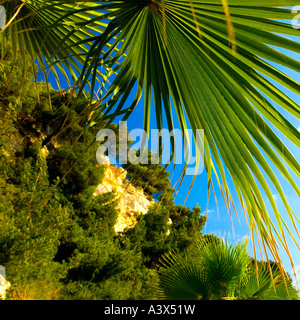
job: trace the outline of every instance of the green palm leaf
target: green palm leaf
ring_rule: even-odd
[[[252,268],[249,272],[245,278],[245,283],[241,287],[239,291],[239,299],[256,300],[288,300],[293,299],[298,300],[299,298],[298,293],[292,285],[291,281],[287,282],[287,275],[285,274],[283,275],[279,269],[272,270],[271,274],[266,264],[264,265],[260,265],[257,272]]]
[[[206,275],[201,265],[188,262],[178,254],[170,252],[164,255],[161,261],[163,268],[162,274],[158,283],[157,298],[171,300],[207,300],[210,298],[211,294],[210,284],[208,283]]]
[[[277,248],[274,241],[275,235],[288,252],[284,234],[286,230],[296,242],[277,208],[270,188],[276,188],[294,225],[294,219],[298,220],[287,201],[282,188],[270,164],[274,165],[300,197],[299,187],[290,172],[298,179],[300,175],[300,166],[290,151],[278,137],[277,132],[281,133],[299,148],[300,144],[300,132],[279,112],[274,103],[298,119],[300,114],[299,104],[277,87],[277,83],[299,95],[300,84],[273,65],[281,65],[295,71],[300,72],[300,62],[273,48],[274,46],[300,53],[300,43],[287,39],[284,35],[299,36],[298,31],[292,28],[290,19],[294,18],[290,10],[278,7],[296,5],[298,1],[266,1],[263,6],[259,1],[243,2],[233,0],[228,2],[219,0],[180,0],[142,1],[128,0],[119,1],[99,2],[99,6],[111,20],[110,30],[95,47],[93,56],[97,56],[107,42],[111,41],[113,47],[118,48],[118,54],[112,59],[104,55],[104,60],[117,74],[104,99],[117,91],[117,96],[124,99],[113,99],[107,103],[107,112],[111,111],[118,103],[117,111],[124,109],[126,98],[133,89],[133,83],[137,86],[135,99],[130,108],[126,109],[126,118],[144,93],[144,128],[149,132],[152,96],[154,101],[155,115],[159,130],[163,125],[163,114],[166,118],[169,130],[174,129],[174,117],[178,118],[182,131],[190,125],[196,137],[196,129],[205,129],[205,155],[197,154],[199,162],[201,156],[208,174],[208,182],[210,186],[213,172],[222,189],[228,207],[230,207],[231,196],[226,176],[227,169],[242,203],[248,214],[252,238],[254,238],[254,228],[258,228],[262,241],[269,246],[275,258],[277,258]],[[264,194],[268,197],[275,215],[275,221],[272,221],[265,205]],[[85,76],[89,76],[91,68],[84,68]],[[290,20],[285,23],[278,20]]]
[[[47,82],[49,71],[53,74],[59,87],[61,87],[61,76],[65,78],[69,86],[73,86],[78,80],[82,66],[85,62],[85,58],[92,43],[92,39],[104,31],[107,27],[107,23],[96,21],[91,21],[91,15],[99,18],[103,14],[92,10],[96,6],[94,2],[82,3],[73,0],[51,1],[43,1],[39,0],[29,1],[25,0],[19,1],[11,1],[5,0],[0,2],[6,10],[7,20],[6,28],[1,31],[1,41],[2,51],[4,51],[6,46],[7,41],[11,41],[13,45],[13,51],[15,59],[19,54],[24,60],[28,53],[32,60],[32,63],[37,62]],[[96,76],[101,83],[105,75],[97,71]]]
[[[222,242],[214,241],[200,243],[196,251],[200,257],[200,262],[207,277],[208,282],[212,288],[214,295],[222,297],[228,296],[232,296],[234,289],[239,281],[244,277],[247,270],[248,257],[246,248],[247,244],[246,242],[233,245],[226,241],[222,240]]]
[[[248,256],[246,250],[246,243],[240,243],[232,245],[224,241],[220,242],[216,240],[208,241],[200,240],[193,249],[188,251],[185,257],[172,253],[165,254],[162,259],[162,265],[160,281],[161,297],[168,299],[214,299],[235,298],[234,295],[235,290],[242,278],[246,276],[248,261]]]

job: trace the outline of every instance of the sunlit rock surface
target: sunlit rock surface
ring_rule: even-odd
[[[153,199],[149,200],[146,196],[143,191],[135,188],[126,178],[127,172],[123,168],[111,165],[112,164],[107,163],[102,183],[98,185],[96,189],[94,194],[95,196],[104,193],[114,191],[116,192],[118,199],[118,205],[119,215],[115,227],[115,232],[122,232],[125,228],[134,226],[136,222],[134,215],[135,213],[146,214],[150,205],[155,202]]]
[[[6,292],[10,287],[11,286],[10,282],[9,282],[5,279],[1,273],[0,274],[0,300],[4,300],[6,296]]]

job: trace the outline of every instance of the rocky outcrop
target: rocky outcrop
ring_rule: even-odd
[[[118,198],[118,205],[119,215],[115,227],[115,232],[122,232],[125,228],[134,226],[136,221],[135,217],[135,213],[146,214],[150,205],[154,203],[153,199],[149,200],[144,193],[143,190],[136,189],[126,178],[127,172],[123,168],[111,165],[107,162],[103,180],[97,187],[94,194],[96,196],[100,194],[108,192],[115,191]]]
[[[0,300],[4,300],[6,296],[6,292],[10,287],[11,286],[10,282],[9,282],[5,279],[1,273],[0,274]]]

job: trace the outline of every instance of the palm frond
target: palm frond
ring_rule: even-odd
[[[161,261],[161,263],[165,268],[158,284],[157,298],[171,300],[207,300],[211,296],[210,287],[202,267],[200,264],[192,263],[188,262],[177,253],[170,252],[164,255]]]
[[[231,244],[223,239],[220,244],[217,240],[208,242],[204,241],[200,242],[197,249],[198,254],[203,269],[207,277],[207,280],[212,288],[214,295],[222,297],[228,296],[226,297],[232,296],[234,289],[241,278],[243,278],[247,270],[248,260],[248,256],[246,248],[247,244],[246,242],[240,242],[234,245]]]
[[[277,190],[294,227],[299,220],[291,209],[279,180],[279,175],[287,180],[297,195],[300,196],[299,184],[300,170],[299,163],[278,136],[278,131],[299,149],[300,143],[300,133],[279,110],[284,110],[299,120],[300,113],[299,103],[288,96],[278,85],[282,86],[298,95],[300,88],[299,82],[280,71],[281,65],[299,73],[300,62],[279,50],[284,49],[300,54],[300,43],[285,36],[299,36],[298,31],[292,28],[291,21],[293,14],[284,7],[298,4],[293,0],[253,1],[249,2],[212,0],[177,0],[149,1],[121,1],[99,2],[99,9],[103,8],[111,21],[107,34],[99,42],[89,60],[90,64],[110,40],[119,53],[111,59],[104,55],[104,59],[118,75],[113,80],[105,98],[116,92],[115,98],[107,103],[107,113],[117,106],[118,111],[122,110],[135,85],[137,89],[134,100],[126,110],[125,117],[129,116],[140,98],[144,95],[144,129],[149,131],[150,120],[153,102],[158,129],[162,129],[164,115],[170,132],[174,129],[174,116],[178,119],[182,131],[190,126],[196,138],[197,128],[205,131],[205,153],[197,152],[198,166],[202,156],[210,186],[214,174],[221,188],[228,207],[232,198],[226,175],[228,170],[243,207],[247,210],[252,239],[255,227],[259,230],[261,241],[270,247],[272,254],[277,257],[277,245],[273,242],[276,236],[288,253],[288,248],[285,242],[285,232],[297,243],[278,209],[271,192],[273,187]],[[269,200],[276,219],[272,220],[265,204],[265,196]],[[85,77],[90,77],[91,67],[85,69]],[[272,165],[280,174],[275,176]]]
[[[103,22],[91,21],[93,17],[97,17],[99,21],[102,13],[92,9],[97,5],[93,2],[78,2],[73,0],[43,1],[39,0],[31,1],[11,1],[5,0],[1,2],[5,9],[7,17],[7,23],[5,29],[1,31],[1,41],[2,51],[4,51],[6,46],[7,41],[11,41],[13,45],[13,51],[15,59],[19,54],[24,60],[27,55],[31,57],[32,63],[36,62],[47,81],[49,73],[52,73],[56,80],[58,86],[61,87],[62,77],[64,77],[70,87],[74,86],[78,79],[87,54],[92,43],[93,38],[104,32],[108,24]],[[96,72],[96,78],[101,82],[103,82],[104,73]]]
[[[256,300],[289,300],[294,299],[298,300],[299,298],[297,291],[292,285],[291,281],[287,282],[285,278],[287,278],[287,274],[283,275],[279,269],[274,270],[270,271],[265,263],[264,265],[260,265],[257,274],[254,269],[250,269],[248,274],[246,278],[246,282],[241,288],[239,294],[239,299]]]

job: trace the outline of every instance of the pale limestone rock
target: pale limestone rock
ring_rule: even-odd
[[[94,196],[104,193],[114,191],[116,192],[118,199],[118,205],[119,215],[116,223],[114,227],[116,232],[122,232],[125,228],[129,228],[134,226],[136,222],[134,215],[136,213],[146,214],[150,205],[155,202],[153,200],[149,200],[145,195],[143,191],[135,188],[126,178],[127,172],[123,168],[111,165],[107,165],[105,170],[104,177],[102,183],[98,185],[94,193]]]
[[[10,282],[9,282],[5,279],[1,273],[0,274],[0,300],[4,300],[6,296],[6,292],[10,287],[11,286]]]
[[[97,159],[98,163],[102,164],[103,165],[108,165],[110,164],[109,157],[102,154],[101,155],[97,155]]]
[[[172,221],[170,217],[167,224],[169,225],[172,225]],[[170,233],[170,229],[168,229],[166,233],[166,234],[168,237]]]
[[[45,145],[42,149],[41,147],[40,154],[40,155],[44,157],[45,159],[49,154],[49,152],[47,147]]]

